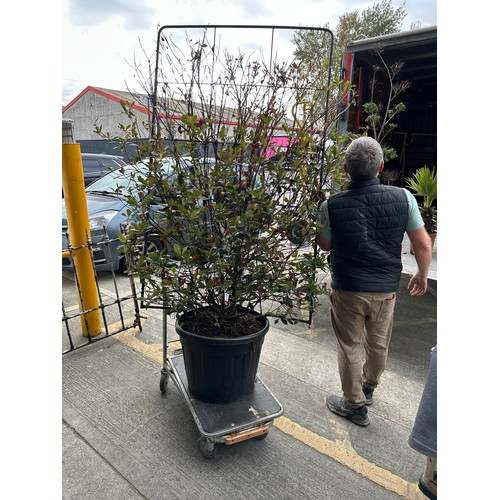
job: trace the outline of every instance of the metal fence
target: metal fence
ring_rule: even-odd
[[[136,289],[137,285],[133,277],[122,273],[117,274],[114,270],[98,273],[93,265],[94,276],[98,298],[98,305],[91,308],[85,309],[78,275],[75,271],[73,255],[80,247],[76,248],[72,247],[69,241],[69,236],[66,232],[63,236],[67,242],[67,248],[63,253],[62,290],[62,355],[68,353],[119,333],[128,329],[137,327],[142,331],[140,312]],[[88,319],[89,315],[99,310],[102,327],[101,333],[93,336],[89,335]],[[99,246],[111,244],[117,240],[109,240],[101,242]],[[92,245],[90,239],[85,246],[91,249]]]

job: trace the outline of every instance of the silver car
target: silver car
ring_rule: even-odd
[[[129,218],[126,210],[130,208],[127,197],[134,195],[133,173],[139,170],[147,172],[147,166],[141,163],[133,165],[127,165],[105,175],[87,186],[85,190],[91,235],[94,263],[96,271],[124,271],[126,267],[125,259],[120,250],[121,243],[118,239],[118,235],[123,231],[123,227],[127,225]],[[65,200],[62,200],[62,251],[68,250],[70,246]],[[163,246],[159,240],[153,236],[148,236],[147,244],[151,251],[160,250]],[[73,263],[71,258],[62,258],[62,270],[73,271]],[[172,160],[165,160],[163,167],[167,176]],[[156,207],[152,206],[151,211]]]

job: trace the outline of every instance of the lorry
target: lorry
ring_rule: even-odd
[[[407,82],[410,86],[398,96],[407,108],[395,116],[394,121],[396,127],[387,137],[387,146],[393,148],[398,156],[386,163],[385,170],[389,183],[405,187],[405,179],[411,176],[417,169],[426,165],[430,168],[435,167],[437,173],[437,26],[432,26],[359,40],[348,44],[343,54],[341,78],[349,83],[350,89],[344,94],[340,107],[340,118],[337,125],[337,131],[342,134],[349,132],[361,133],[367,124],[363,104],[370,101],[386,105],[390,90],[390,82],[385,71],[376,68],[384,68],[380,56],[388,67],[396,63],[403,63],[400,73],[395,77],[395,81]],[[371,96],[374,71],[376,71],[375,99]]]

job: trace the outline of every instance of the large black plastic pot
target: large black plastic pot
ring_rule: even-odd
[[[254,388],[261,351],[265,336],[269,329],[269,321],[264,316],[265,324],[261,330],[253,334],[236,338],[219,338],[200,336],[187,331],[182,328],[182,315],[176,320],[176,329],[182,346],[184,362],[189,391],[194,398],[209,403],[228,403],[236,401],[251,392]]]

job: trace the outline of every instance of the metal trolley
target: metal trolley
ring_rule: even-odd
[[[275,418],[283,414],[283,407],[257,375],[254,390],[237,401],[229,403],[207,403],[194,398],[189,392],[182,352],[178,349],[169,354],[167,334],[167,313],[163,308],[163,363],[161,371],[160,388],[163,395],[166,391],[170,377],[185,399],[201,435],[198,440],[198,448],[204,457],[210,459],[215,457],[215,443],[230,445],[253,438],[261,440],[266,438]]]

